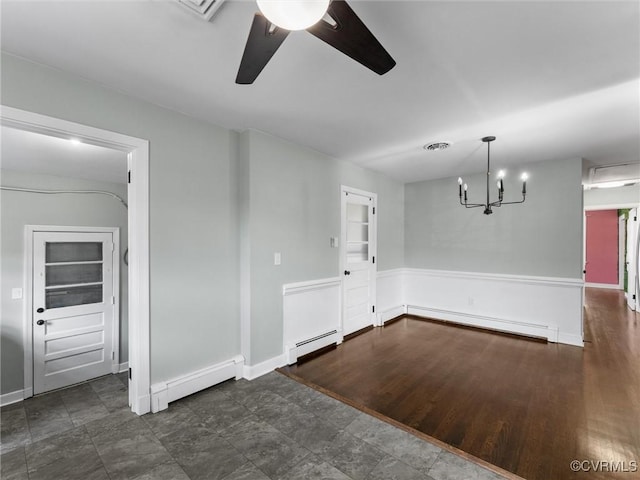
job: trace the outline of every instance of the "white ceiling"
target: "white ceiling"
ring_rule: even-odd
[[[116,183],[126,183],[127,173],[127,154],[123,152],[83,143],[73,142],[69,139],[59,138],[2,126],[0,130],[1,138],[1,161],[0,166],[4,169],[25,172],[37,172],[43,174]]]
[[[2,1],[2,48],[7,52],[80,75],[132,95],[232,129],[258,129],[336,157],[373,168],[405,182],[444,177],[483,171],[486,151],[479,139],[487,134],[498,137],[492,148],[492,164],[509,166],[524,162],[581,157],[597,165],[640,162],[640,2],[632,1],[390,1],[349,1],[351,6],[396,60],[398,65],[385,76],[376,75],[306,32],[292,32],[253,85],[235,85],[234,80],[256,6],[253,1],[227,0],[209,24],[175,1]],[[455,143],[449,150],[433,153],[422,150],[424,144],[443,140]]]

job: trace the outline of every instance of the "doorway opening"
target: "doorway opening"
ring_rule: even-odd
[[[640,292],[640,230],[638,218],[639,205],[629,204],[621,204],[585,210],[583,239],[584,273],[585,286],[591,287],[624,290],[628,306],[631,310],[640,311],[640,303],[638,299]],[[610,237],[607,242],[609,250],[615,250],[614,258],[609,258],[609,266],[601,269],[599,265],[594,267],[589,250],[604,248],[600,238],[590,242],[590,220],[599,217],[605,218],[608,214],[611,218],[606,228],[607,232],[603,232],[604,225],[598,220],[591,225],[591,230],[595,232],[598,238],[604,234]],[[617,263],[615,275],[610,271],[612,262]],[[597,274],[605,276],[592,276],[594,270],[603,270]],[[601,278],[605,278],[606,282],[600,282]]]
[[[585,212],[585,251],[584,274],[585,286],[590,287],[616,289],[623,289],[625,251],[624,244],[624,233],[621,229],[620,215],[618,209],[609,209],[607,210],[591,210]]]
[[[129,207],[127,220],[129,253],[128,258],[129,281],[128,286],[128,352],[129,382],[128,389],[129,401],[132,411],[140,415],[150,412],[149,305],[149,141],[113,132],[10,107],[2,106],[0,117],[2,126],[52,137],[75,141],[118,151],[126,154],[128,174],[127,195]],[[34,335],[32,317],[29,307],[23,301],[23,323],[22,327],[24,360],[24,382],[23,399],[33,395],[33,358],[30,346]],[[28,278],[28,272],[24,271],[23,279]],[[28,288],[24,279],[24,290]]]

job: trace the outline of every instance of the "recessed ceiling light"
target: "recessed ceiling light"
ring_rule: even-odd
[[[435,142],[433,143],[424,145],[424,149],[428,151],[437,151],[444,150],[450,147],[453,144],[450,142]]]

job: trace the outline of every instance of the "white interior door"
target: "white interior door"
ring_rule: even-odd
[[[637,278],[638,270],[638,263],[639,259],[637,258],[639,237],[638,230],[637,209],[632,209],[629,213],[629,217],[627,220],[627,237],[626,262],[628,275],[627,284],[627,302],[630,309],[636,310],[638,306]]]
[[[341,269],[343,277],[342,287],[343,293],[343,312],[342,319],[343,335],[347,335],[368,326],[376,324],[375,301],[376,266],[375,261],[376,247],[375,194],[354,190],[343,186],[342,197],[342,232]]]
[[[115,355],[114,341],[117,326],[115,321],[117,308],[114,293],[117,289],[118,277],[114,273],[114,263],[118,258],[114,245],[113,233],[47,232],[33,232],[33,300],[32,311],[34,390],[35,394],[70,385],[106,374],[111,373]]]

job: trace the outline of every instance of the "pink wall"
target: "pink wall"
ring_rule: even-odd
[[[604,210],[600,211],[586,211],[586,282],[590,283],[613,284],[617,285],[619,281],[618,271],[619,261],[618,250],[619,246],[618,233],[618,217],[617,210]]]

